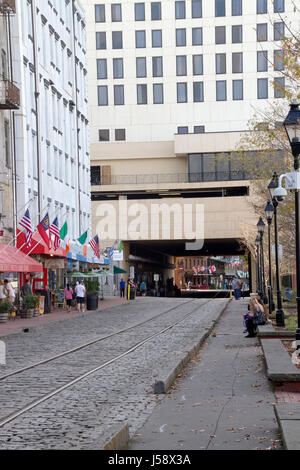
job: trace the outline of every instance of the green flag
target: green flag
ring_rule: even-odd
[[[124,246],[121,240],[118,246],[119,253],[120,252],[123,250]]]
[[[87,231],[83,233],[78,239],[79,243],[82,245],[84,245],[86,241],[87,237]]]
[[[67,235],[68,231],[68,229],[67,222],[65,222],[61,229],[59,233],[60,235],[61,240],[64,240]]]

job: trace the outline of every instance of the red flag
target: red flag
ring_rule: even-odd
[[[37,228],[42,238],[46,244],[48,248],[49,250],[50,248],[50,239],[46,232],[49,228],[49,219],[48,212],[43,219],[38,225]]]

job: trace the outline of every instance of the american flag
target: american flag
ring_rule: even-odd
[[[56,217],[49,229],[50,236],[53,235],[54,235],[54,249],[56,250],[60,245],[60,237],[58,225],[58,221],[57,217]]]
[[[99,239],[97,234],[89,243],[89,244],[92,248],[97,258],[100,258],[100,254]]]
[[[28,247],[31,246],[31,240],[33,233],[29,211],[29,209],[27,209],[21,221],[20,220],[20,224],[26,231],[26,242]]]

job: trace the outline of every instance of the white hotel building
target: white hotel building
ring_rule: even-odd
[[[50,224],[57,215],[60,227],[67,219],[70,239],[75,239],[90,228],[90,166],[88,120],[85,13],[78,0],[17,0],[17,13],[13,31],[15,79],[21,91],[21,105],[19,111],[15,113],[16,126],[17,220],[24,216],[25,208],[29,208],[34,227],[45,214],[49,212]]]

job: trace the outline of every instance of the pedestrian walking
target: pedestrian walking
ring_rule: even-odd
[[[76,295],[77,307],[78,312],[83,311],[81,312],[85,312],[85,304],[84,302],[86,290],[84,284],[83,286],[83,281],[80,281],[79,284],[76,285],[75,290]]]
[[[146,282],[144,281],[142,281],[140,285],[141,293],[142,296],[145,296],[146,294]]]
[[[32,287],[30,283],[29,279],[26,279],[25,284],[24,283],[21,289],[21,295],[23,298],[27,295],[32,295]]]
[[[241,296],[241,288],[240,281],[236,278],[238,277],[234,277],[234,278],[232,282],[232,286],[234,290],[234,296],[236,300],[239,300]]]
[[[4,281],[4,292],[6,293],[6,297],[10,304],[13,305],[15,301],[15,292],[13,287],[11,283],[6,279]]]
[[[123,297],[125,297],[125,286],[126,284],[124,280],[122,279],[124,278],[121,278],[120,283],[120,295],[121,299]]]
[[[0,280],[0,301],[2,301],[6,300],[6,295],[4,291],[4,285],[2,280]]]
[[[65,289],[64,290],[64,295],[67,305],[67,310],[69,313],[72,309],[73,290],[70,286],[71,285],[67,284]]]

